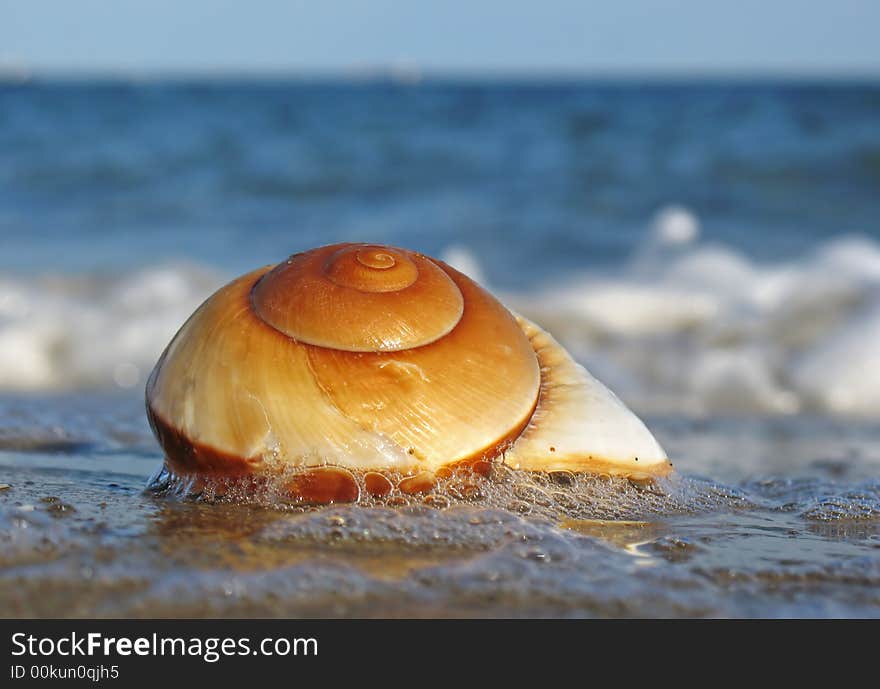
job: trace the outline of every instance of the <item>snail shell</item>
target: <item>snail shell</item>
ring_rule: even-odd
[[[316,502],[355,501],[362,489],[385,496],[394,487],[388,476],[407,476],[396,485],[404,493],[430,490],[435,475],[454,465],[482,466],[501,461],[513,469],[541,471],[565,470],[642,477],[666,475],[672,468],[664,452],[640,420],[547,334],[529,321],[511,313],[479,285],[451,267],[416,252],[380,245],[336,244],[301,253],[238,278],[215,293],[186,322],[162,354],[147,383],[147,413],[172,475],[190,477],[253,477],[298,468],[287,487],[293,496]]]

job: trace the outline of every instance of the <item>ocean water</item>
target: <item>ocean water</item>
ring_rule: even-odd
[[[0,615],[141,616],[880,616],[880,89],[880,83],[831,83],[321,82],[264,80],[248,82],[37,82],[0,86]],[[162,458],[143,414],[143,385],[163,346],[203,299],[234,276],[302,249],[338,241],[384,242],[419,250],[451,262],[550,332],[646,420],[677,466],[675,478],[650,487],[580,477],[575,486],[553,486],[540,477],[488,482],[473,500],[419,502],[395,509],[336,506],[322,509],[175,499],[144,490]]]

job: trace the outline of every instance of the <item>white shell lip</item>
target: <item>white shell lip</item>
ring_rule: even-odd
[[[612,392],[573,359],[553,337],[526,319],[517,315],[518,322],[530,340],[540,362],[542,383],[538,406],[529,424],[513,445],[505,452],[504,461],[510,468],[543,471],[568,470],[627,476],[634,479],[666,476],[672,471],[672,465],[663,449],[642,421]]]

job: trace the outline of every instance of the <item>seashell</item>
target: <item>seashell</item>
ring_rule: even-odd
[[[284,476],[283,485],[292,497],[313,503],[355,501],[362,495],[427,493],[453,469],[471,466],[483,476],[501,462],[515,471],[586,472],[628,476],[664,476],[672,470],[665,453],[641,421],[541,328],[510,311],[471,279],[443,263],[416,252],[378,245],[336,244],[293,255],[282,264],[260,268],[219,289],[189,318],[162,354],[146,385],[147,413],[171,474],[189,479]]]

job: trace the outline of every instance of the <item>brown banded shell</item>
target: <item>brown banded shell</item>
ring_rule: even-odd
[[[405,249],[365,244],[335,244],[295,255],[283,263],[254,271],[221,288],[192,315],[165,350],[147,384],[147,412],[171,473],[180,476],[242,476],[304,473],[287,479],[292,495],[317,502],[357,500],[365,473],[402,476],[398,489],[405,493],[430,491],[430,475],[454,465],[505,461],[516,469],[668,473],[668,460],[641,422],[544,332],[513,314],[471,279],[441,262]],[[372,489],[387,493],[384,482],[372,476]],[[318,467],[335,469],[324,473],[324,487]]]

